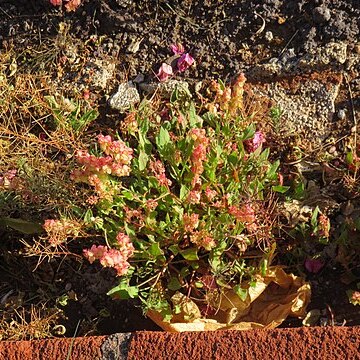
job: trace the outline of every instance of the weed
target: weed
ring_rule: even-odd
[[[180,292],[202,306],[208,297],[207,278],[211,278],[214,284],[210,291],[221,293],[226,289],[233,289],[243,298],[249,289],[243,285],[245,279],[254,284],[258,271],[265,275],[274,250],[272,232],[273,222],[271,200],[275,192],[284,193],[288,188],[279,184],[277,175],[278,161],[272,164],[268,161],[269,149],[263,149],[265,138],[261,131],[257,131],[253,120],[243,117],[243,87],[246,79],[241,75],[232,88],[213,83],[215,97],[207,112],[199,113],[194,103],[185,97],[178,98],[174,93],[169,104],[157,103],[155,110],[149,102],[140,105],[140,109],[127,116],[121,135],[116,140],[109,136],[99,135],[97,139],[98,146],[91,151],[79,150],[76,157],[80,167],[74,171],[72,177],[75,181],[88,183],[94,190],[94,194],[88,200],[94,207],[86,211],[83,221],[89,226],[102,231],[106,240],[105,245],[95,245],[83,252],[90,262],[98,260],[105,267],[113,267],[120,278],[120,284],[108,293],[112,296],[125,299],[139,297],[146,310],[153,309],[160,311],[166,319],[171,319],[173,299]]]

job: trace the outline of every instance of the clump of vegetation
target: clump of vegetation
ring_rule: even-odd
[[[181,96],[175,91],[170,102],[154,104],[145,101],[125,118],[117,140],[108,135],[98,135],[97,144],[90,152],[80,148],[75,155],[80,168],[73,170],[72,178],[79,183],[88,183],[95,191],[87,200],[89,207],[82,220],[87,226],[103,232],[105,242],[93,245],[83,253],[91,263],[97,260],[105,267],[114,267],[121,282],[108,293],[117,298],[140,298],[145,310],[158,310],[168,321],[176,311],[172,306],[171,299],[180,293],[196,302],[205,313],[216,311],[216,300],[225,289],[233,289],[240,298],[246,298],[248,289],[245,283],[255,286],[257,273],[266,274],[274,250],[273,225],[275,216],[272,212],[275,193],[283,193],[288,189],[279,183],[278,170],[279,162],[269,163],[269,149],[264,149],[265,137],[250,118],[243,113],[243,87],[246,79],[242,74],[230,88],[216,82],[212,84],[213,100],[206,104],[207,110],[199,111],[189,97]],[[64,220],[48,220],[44,225],[50,236],[54,227],[63,232],[62,242],[67,239]],[[74,230],[73,224],[66,229]]]

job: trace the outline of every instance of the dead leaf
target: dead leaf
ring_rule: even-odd
[[[195,320],[186,322],[177,322],[179,314],[170,322],[164,322],[161,315],[155,311],[149,311],[147,314],[153,321],[165,330],[171,332],[196,331],[208,331],[229,329],[230,330],[246,330],[260,328],[274,328],[280,325],[288,316],[292,316],[301,318],[305,316],[306,312],[306,308],[310,300],[311,292],[310,285],[301,278],[291,274],[288,274],[279,266],[269,268],[268,274],[264,277],[259,277],[256,285],[252,287],[246,283],[241,285],[242,288],[248,288],[248,294],[245,300],[241,300],[237,294],[232,290],[225,292],[222,296],[215,298],[212,306],[216,306],[219,310],[213,318],[209,319],[199,318],[199,309],[195,303],[191,301],[194,313]]]

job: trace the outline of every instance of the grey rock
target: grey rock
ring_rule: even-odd
[[[314,9],[313,16],[315,22],[320,24],[321,23],[329,21],[331,17],[331,15],[330,11],[327,7],[323,6],[319,6]]]
[[[155,92],[156,91],[160,93],[161,95],[166,96],[171,96],[172,93],[176,90],[181,94],[186,95],[191,98],[191,94],[189,90],[189,86],[187,82],[183,81],[175,80],[169,80],[165,82],[140,83],[140,89],[147,93],[151,94]]]
[[[128,348],[131,336],[131,333],[119,333],[108,336],[101,346],[101,350],[102,354],[101,360],[127,360]]]
[[[293,83],[291,87],[285,85],[281,82],[271,82],[260,85],[254,85],[253,90],[256,94],[272,99],[274,105],[279,106],[282,111],[282,116],[281,118],[282,126],[287,135],[296,134],[300,135],[315,147],[317,146],[330,134],[335,110],[335,101],[339,91],[340,86],[340,82],[327,82],[326,79],[316,80],[310,77],[297,83]]]
[[[345,119],[346,115],[346,113],[344,109],[340,109],[337,114],[337,117],[342,120]]]
[[[269,42],[270,42],[272,41],[274,37],[272,32],[270,31],[266,31],[265,35],[265,39]]]
[[[110,107],[117,110],[121,112],[125,112],[127,110],[133,105],[140,101],[140,96],[133,82],[129,81],[130,82],[120,84],[117,92],[110,97],[109,102]]]

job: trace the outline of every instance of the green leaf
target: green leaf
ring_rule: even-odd
[[[168,283],[167,287],[169,288],[167,289],[174,291],[178,290],[182,287],[178,279],[179,278],[173,277],[171,277],[169,282]]]
[[[221,90],[225,90],[226,87],[224,82],[220,79],[218,79],[218,84],[219,82],[220,88]]]
[[[233,290],[239,297],[242,301],[245,301],[248,295],[248,289],[244,289],[239,285],[235,285],[233,288]]]
[[[144,152],[146,151],[140,150],[139,159],[138,157],[139,165],[139,170],[141,171],[145,170],[148,162],[148,155]]]
[[[271,149],[267,148],[263,151],[262,151],[259,157],[260,162],[261,161],[263,161],[267,160],[270,154],[270,150]],[[258,150],[260,151],[261,147],[257,148],[259,149],[255,149]]]
[[[123,190],[121,193],[122,196],[128,200],[130,200],[130,201],[134,199],[134,196],[132,191],[128,190]]]
[[[222,262],[221,257],[223,253],[227,246],[227,245],[226,241],[220,241],[217,246],[217,247],[213,249],[210,253],[209,260],[209,262],[214,271],[217,271],[221,266]]]
[[[122,281],[119,285],[111,289],[107,294],[107,295],[119,298],[120,299],[127,299],[134,298],[138,296],[139,291],[138,287],[134,286],[130,286],[126,283]]]
[[[0,228],[3,227],[9,227],[15,230],[25,234],[33,234],[42,232],[43,230],[42,226],[39,223],[26,221],[25,220],[6,217],[2,217],[4,218],[0,218]]]
[[[315,227],[318,225],[318,215],[320,211],[320,210],[318,206],[317,205],[313,212],[311,219],[311,224],[314,228]]]
[[[262,276],[266,276],[268,268],[268,261],[267,259],[263,259],[261,262],[260,267]]]
[[[293,198],[297,200],[302,200],[305,196],[305,184],[302,182],[300,182],[295,186]]]
[[[57,304],[64,307],[68,304],[69,298],[70,297],[66,294],[64,294],[62,295],[56,299],[56,304]]]
[[[80,131],[84,129],[85,128],[98,117],[99,113],[95,109],[88,111],[82,115],[79,119],[73,118],[74,119],[70,119],[70,121],[72,128],[76,131]]]
[[[288,186],[275,185],[277,186],[272,186],[272,190],[279,193],[284,193],[289,190],[290,187]]]
[[[177,255],[179,253],[179,249],[177,245],[170,245],[168,249],[175,255]]]
[[[84,221],[87,225],[88,224],[92,223],[93,213],[91,209],[88,209],[85,214],[84,217]]]
[[[183,200],[181,201],[185,200],[185,199],[187,196],[189,192],[188,188],[184,185],[182,184],[180,188],[180,200]]]
[[[149,248],[148,247],[148,252],[153,256],[156,258],[157,257],[164,254],[158,242],[155,243],[151,244]]]
[[[189,110],[188,109],[190,127],[193,128],[197,127],[199,125],[201,126],[203,121],[202,118],[197,115],[194,103],[191,103]]]
[[[277,170],[280,164],[280,161],[278,160],[276,161],[272,164],[270,168],[267,172],[266,176],[271,179],[275,179],[277,175]]]
[[[347,153],[346,156],[346,162],[349,164],[353,164],[354,158],[353,154],[351,151]]]
[[[158,135],[156,138],[156,144],[157,144],[159,148],[164,148],[170,141],[170,136],[168,130],[167,130],[163,127],[161,127]]]
[[[245,140],[253,138],[256,130],[256,128],[254,124],[251,125],[245,129],[245,130],[242,136],[242,140]]]
[[[190,276],[190,271],[189,267],[184,267],[180,270],[180,274],[181,278],[186,278],[189,274]]]
[[[189,249],[181,250],[180,249],[180,253],[184,258],[184,259],[192,261],[199,260],[197,252],[197,248],[187,248]]]

